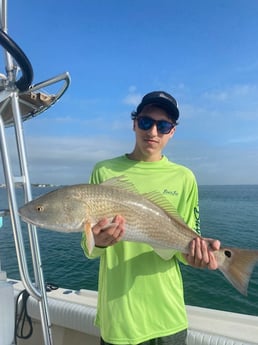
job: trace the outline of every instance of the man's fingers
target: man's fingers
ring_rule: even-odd
[[[95,235],[98,235],[102,230],[104,228],[109,224],[109,222],[107,218],[104,218],[102,219],[92,227],[92,230]]]
[[[92,227],[93,235],[94,233],[95,244],[98,246],[104,247],[115,244],[116,243],[121,240],[124,234],[125,230],[125,220],[122,216],[118,215],[113,218],[111,224],[110,221],[106,218],[101,219],[97,224],[96,224]]]
[[[187,260],[189,264],[195,267],[204,268],[208,268],[213,270],[218,268],[218,265],[216,257],[214,254],[214,251],[219,250],[220,246],[220,241],[208,238],[204,238],[196,237],[196,238],[192,240],[189,246],[189,253],[187,256]]]

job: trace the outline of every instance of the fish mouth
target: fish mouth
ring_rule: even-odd
[[[18,212],[18,213],[22,220],[23,221],[30,224],[37,226],[42,227],[42,225],[38,223],[35,222],[26,216],[24,215],[19,211]]]
[[[21,206],[18,210],[18,214],[21,218],[21,219],[26,221],[29,220],[28,217],[25,216],[23,210],[25,209],[22,207]]]
[[[25,214],[28,212],[24,212],[25,210],[25,206],[24,208],[23,206],[18,209],[18,213],[22,220],[25,222],[36,226],[43,227],[39,222],[34,221],[27,215]]]

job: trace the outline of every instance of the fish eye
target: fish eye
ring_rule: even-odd
[[[225,250],[224,252],[225,256],[228,256],[226,257],[231,258],[232,254],[233,253],[229,250]]]
[[[38,205],[37,207],[36,205],[36,211],[40,212],[44,211],[44,207],[42,205]]]

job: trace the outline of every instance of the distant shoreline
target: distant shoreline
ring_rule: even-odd
[[[42,188],[49,187],[55,187],[59,185],[51,184],[36,184],[32,183],[31,186],[34,187],[38,187]],[[15,183],[15,187],[19,188],[23,186],[23,184],[19,182],[17,183]],[[0,184],[0,188],[6,188],[6,185],[4,184]]]
[[[258,184],[213,184],[199,184],[199,187],[203,188],[206,187],[239,187],[258,186]],[[47,187],[57,187],[61,186],[63,185],[59,184],[41,183],[31,183],[31,186],[34,187],[44,188]],[[19,188],[23,186],[23,184],[19,182],[17,182],[16,184],[15,182],[15,187],[17,187]],[[0,188],[6,188],[6,184],[2,183],[0,183]],[[63,186],[65,186],[64,184]]]

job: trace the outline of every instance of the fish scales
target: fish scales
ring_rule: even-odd
[[[93,224],[103,217],[108,217],[111,221],[116,214],[122,215],[126,220],[126,231],[124,239],[128,241],[142,242],[144,240],[161,248],[174,248],[187,253],[189,241],[196,237],[196,233],[191,230],[182,223],[181,224],[176,219],[172,220],[166,212],[151,202],[140,195],[109,186],[94,185],[90,185],[85,188],[84,198],[87,211],[91,218]],[[178,231],[178,226],[182,226],[182,231]]]

